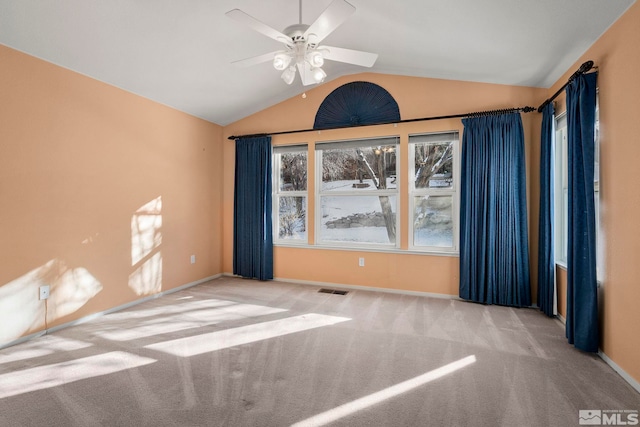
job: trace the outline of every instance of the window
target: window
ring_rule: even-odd
[[[563,113],[556,118],[555,145],[555,201],[554,205],[555,215],[555,241],[556,263],[566,266],[567,259],[568,239],[568,139],[566,113]],[[594,142],[594,195],[596,230],[596,251],[597,273],[598,279],[602,279],[604,258],[600,218],[600,192],[599,169],[600,142],[599,131],[599,97],[596,95],[596,104]]]
[[[315,170],[308,185],[308,146],[304,144],[273,147],[273,190],[274,243],[282,245],[309,245],[308,225],[314,229],[314,244],[320,246],[383,250],[397,250],[401,247],[400,224],[408,220],[404,238],[409,250],[453,254],[458,251],[459,203],[459,132],[452,131],[409,135],[407,149],[400,151],[400,137],[394,136],[337,141],[315,142]],[[408,171],[400,170],[401,154],[409,164]],[[406,214],[400,207],[401,195],[408,199]],[[309,204],[313,207],[310,221],[307,213]],[[315,194],[308,195],[309,186],[314,189]]]
[[[273,181],[274,195],[273,199],[274,241],[281,243],[292,243],[307,244],[307,145],[297,145],[295,146],[279,146],[273,148]]]
[[[555,145],[555,186],[554,190],[555,196],[554,210],[555,214],[555,244],[556,262],[566,266],[567,258],[568,220],[568,141],[566,112],[556,118]]]
[[[370,246],[397,247],[397,224],[398,186],[396,180],[398,173],[397,159],[399,143],[398,137],[383,138],[321,143],[316,144],[317,178],[316,193],[316,234],[318,243],[323,244],[347,243],[351,245]]]
[[[409,147],[410,225],[409,229],[410,237],[410,245],[411,249],[446,251],[457,251],[458,191],[458,132],[452,132],[446,133],[415,135],[409,135]]]
[[[598,92],[596,92],[595,130],[594,136],[595,134],[594,148],[595,152],[594,156],[595,160],[594,173],[594,186],[595,208],[596,234],[596,254],[597,276],[598,280],[602,281],[604,273],[604,248],[603,235],[600,218],[600,182],[599,178],[600,166],[600,143],[599,120],[599,99]]]

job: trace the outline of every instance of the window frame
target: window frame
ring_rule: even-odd
[[[554,139],[554,223],[555,263],[566,268],[567,262],[568,218],[568,133],[566,115],[566,111],[554,117],[554,127],[553,131]]]
[[[596,276],[600,285],[604,279],[605,257],[604,238],[604,233],[602,229],[601,216],[600,169],[600,155],[601,151],[600,128],[599,90],[599,88],[596,88],[596,102],[595,119],[594,142],[594,198],[596,237]]]
[[[553,143],[554,147],[554,234],[555,264],[567,269],[568,237],[568,133],[566,115],[566,110],[554,117]],[[596,265],[597,278],[600,283],[604,276],[604,246],[601,220],[600,165],[600,131],[599,90],[596,88],[596,104],[594,138],[594,201],[596,236]]]
[[[272,146],[272,160],[273,164],[272,171],[272,218],[273,244],[281,246],[306,246],[309,242],[309,198],[308,194],[309,184],[309,155],[307,143],[297,143],[295,144]],[[288,239],[280,237],[280,213],[279,209],[281,197],[303,197],[305,204],[305,238],[299,239]],[[293,152],[301,152],[305,153],[306,161],[306,190],[285,191],[281,190],[281,164],[280,155]]]
[[[322,247],[330,247],[342,249],[400,250],[401,230],[401,203],[400,199],[402,189],[400,176],[401,170],[401,153],[400,135],[388,135],[369,138],[354,138],[346,140],[330,141],[316,141],[315,146],[315,210],[314,214],[315,224],[315,246]],[[395,243],[351,242],[328,240],[323,239],[322,228],[322,197],[365,197],[367,196],[390,196],[395,197],[395,220],[396,234]],[[354,147],[372,147],[373,141],[380,141],[382,145],[395,145],[396,188],[392,189],[357,191],[359,190],[322,190],[323,156],[324,150],[337,148],[341,146]],[[357,144],[363,142],[362,146]]]
[[[451,254],[459,254],[460,188],[460,135],[458,130],[450,130],[452,131],[425,132],[409,134],[408,139],[408,195],[409,199],[407,216],[409,239],[409,250],[428,253]],[[452,218],[453,226],[452,247],[434,246],[415,245],[414,213],[415,209],[415,197],[426,196],[452,196]],[[453,186],[446,188],[415,188],[415,144],[437,144],[451,142],[453,146],[452,172]],[[427,141],[414,141],[421,138]]]

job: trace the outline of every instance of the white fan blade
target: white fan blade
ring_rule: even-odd
[[[320,46],[317,50],[321,51],[325,59],[341,62],[353,64],[364,67],[372,67],[377,59],[378,55],[373,53],[329,46]]]
[[[313,44],[318,44],[345,21],[349,16],[355,12],[355,7],[344,0],[334,0],[323,12],[309,28],[305,31],[304,35],[306,40]]]
[[[248,67],[273,60],[275,56],[279,51],[276,51],[258,56],[248,58],[232,62],[235,66],[242,67]]]
[[[238,9],[234,9],[224,14],[227,16],[248,26],[258,32],[277,41],[290,45],[292,43],[291,38],[267,25]]]
[[[303,64],[298,63],[297,66],[300,77],[303,84],[305,86],[317,84],[312,75],[311,68],[310,64],[304,60]]]

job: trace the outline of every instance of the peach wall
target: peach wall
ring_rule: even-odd
[[[640,211],[640,192],[637,188],[640,178],[638,163],[640,156],[640,145],[638,141],[640,133],[640,81],[637,75],[640,68],[640,56],[637,51],[640,44],[640,5],[637,1],[567,72],[548,92],[548,96],[555,92],[584,61],[592,59],[599,68],[598,82],[600,107],[600,176],[601,224],[603,229],[606,260],[602,287],[599,292],[601,320],[601,348],[604,353],[640,383],[640,341],[637,337],[640,329],[640,287],[638,283],[640,276],[640,223],[637,216]],[[559,100],[559,109],[564,110],[562,96]]]
[[[298,96],[225,127],[223,136],[312,128],[318,107],[327,95],[336,88],[351,81],[368,81],[384,87],[398,102],[402,119],[458,114],[468,112],[528,105],[537,106],[545,98],[546,90],[542,89],[366,73],[352,76],[343,77],[308,90],[306,98]],[[319,248],[307,248],[275,247],[274,275],[279,278],[364,286],[454,295],[458,295],[458,257],[390,252],[371,252],[352,250],[330,250]],[[309,144],[312,158],[314,142],[374,136],[400,135],[400,153],[406,153],[408,148],[408,135],[413,133],[458,130],[462,136],[462,125],[460,119],[418,122],[317,132],[308,132],[290,135],[273,136],[272,144],[277,145],[305,142]],[[223,213],[225,228],[223,246],[223,271],[232,272],[233,183],[234,179],[234,143],[229,141],[224,144],[224,176]],[[539,140],[539,116],[536,112],[522,115],[525,128],[528,176],[532,142]],[[400,232],[400,248],[408,248],[408,226],[404,219]],[[400,192],[400,214],[404,218],[408,215],[408,194]],[[400,179],[400,188],[408,188],[408,177],[404,173]],[[313,187],[311,187],[309,212],[313,212]],[[407,169],[406,156],[401,156],[402,171]],[[358,257],[365,257],[365,267],[358,267]],[[313,242],[313,218],[309,214],[311,238]],[[313,176],[313,159],[311,158],[309,176]],[[536,288],[533,282],[533,296]]]
[[[278,277],[294,280],[353,285],[407,291],[427,292],[448,295],[458,295],[459,262],[457,257],[408,254],[321,249],[303,249],[287,247],[276,247],[274,254],[274,269]],[[357,267],[359,256],[365,258],[365,267]]]
[[[566,319],[566,314],[567,280],[567,272],[565,268],[558,265],[556,265],[556,280],[557,306],[558,314]]]
[[[0,345],[45,327],[45,301],[38,301],[38,288],[42,283],[52,286],[47,308],[49,327],[121,305],[160,291],[165,291],[221,272],[221,190],[222,174],[220,148],[223,128],[0,45],[0,237]],[[196,264],[189,263],[191,254],[196,254]],[[132,256],[132,247],[140,251]]]

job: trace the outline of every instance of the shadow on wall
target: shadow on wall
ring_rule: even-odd
[[[103,290],[103,285],[92,273],[82,266],[72,266],[63,259],[54,258],[34,269],[0,287],[0,345],[17,339],[29,332],[45,329],[49,323],[75,312]],[[162,257],[160,249],[162,241],[162,197],[157,197],[140,207],[131,217],[131,267],[133,271],[129,276],[128,286],[139,296],[152,294],[162,291]],[[50,296],[45,302],[38,299],[40,286],[49,286]],[[82,241],[83,246],[91,245],[101,236],[97,233]]]

